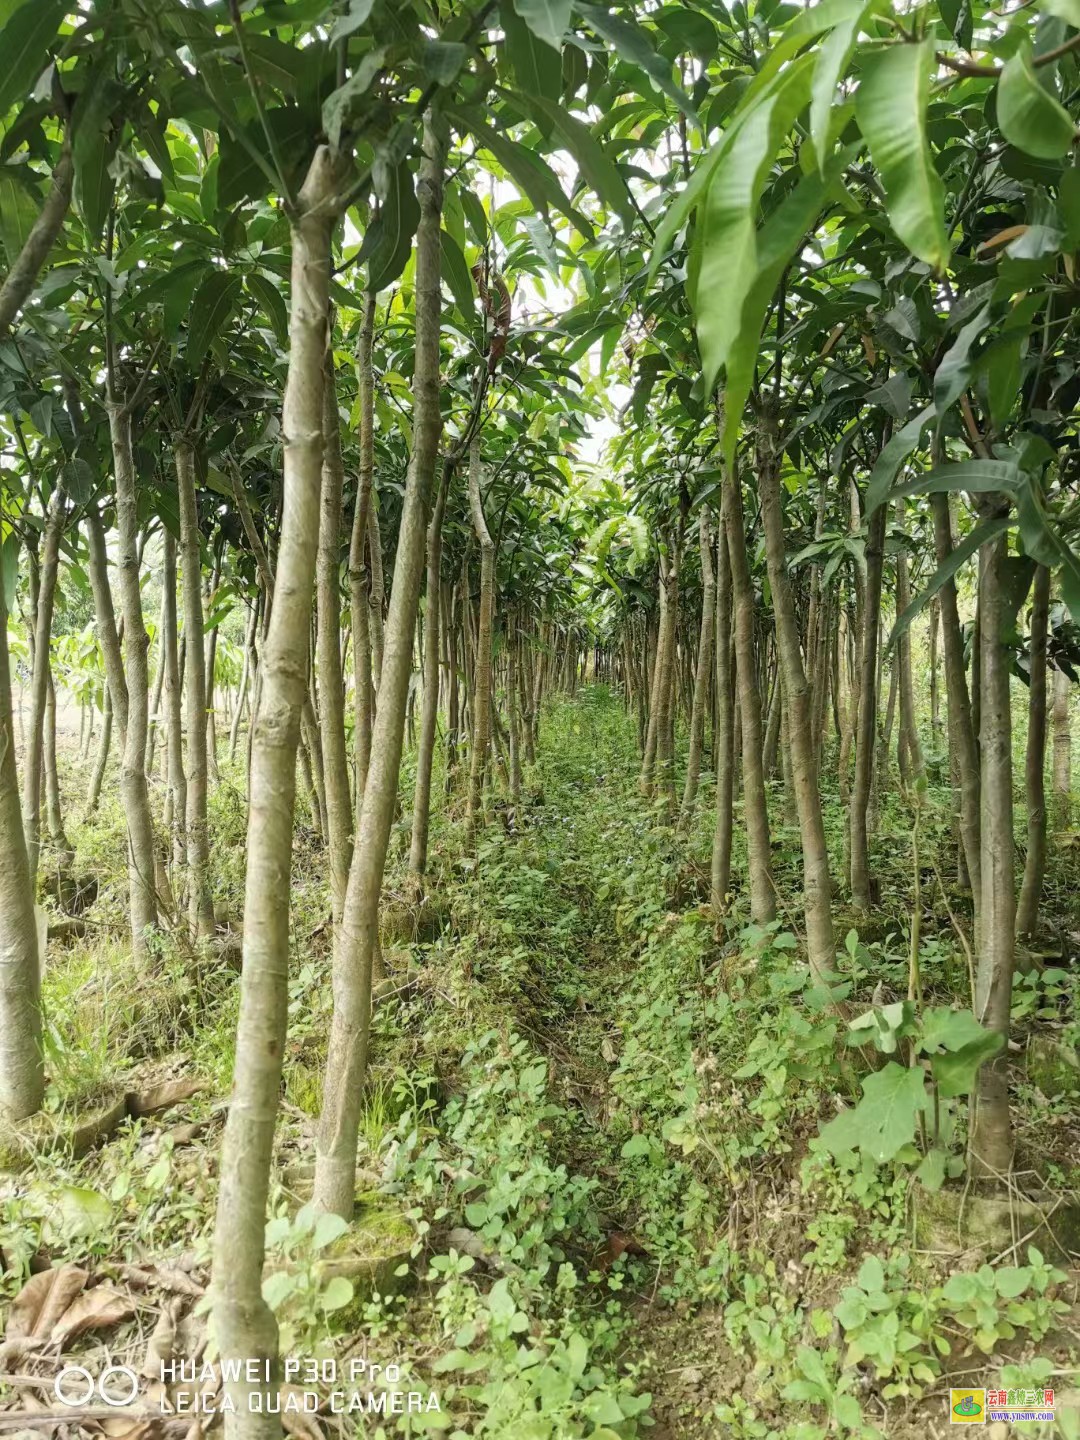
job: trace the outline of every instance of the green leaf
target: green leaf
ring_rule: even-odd
[[[553,129],[577,161],[582,174],[598,197],[629,224],[633,222],[634,210],[625,180],[612,160],[586,125],[559,105],[542,96],[526,95],[513,98],[526,109],[543,130],[545,121]]]
[[[39,212],[39,208],[29,190],[6,169],[0,173],[0,236],[10,269],[20,253]]]
[[[166,337],[172,339],[176,337],[183,322],[188,318],[193,295],[198,284],[208,272],[209,266],[205,261],[194,261],[178,267],[164,278],[164,283],[160,285],[163,303],[163,326]],[[153,289],[155,297],[160,286],[155,285]],[[152,298],[148,292],[146,299]]]
[[[241,283],[238,277],[221,270],[215,270],[204,279],[195,293],[192,304],[186,349],[186,359],[192,375],[196,375],[199,371],[213,339],[221,333],[235,309],[240,293]]]
[[[856,1106],[843,1112],[821,1129],[820,1138],[830,1153],[861,1150],[879,1163],[891,1160],[915,1135],[917,1114],[926,1108],[927,1100],[922,1069],[889,1062],[886,1066],[868,1076],[862,1083],[863,1096]]]
[[[979,1040],[974,1041],[958,1050],[935,1054],[931,1059],[931,1072],[942,1097],[949,1098],[971,1093],[975,1086],[977,1074],[983,1063],[997,1053],[1003,1046],[1004,1038],[1000,1032],[985,1030]]]
[[[968,385],[972,367],[970,352],[975,341],[990,323],[990,304],[986,303],[960,330],[952,345],[942,359],[934,376],[934,400],[938,415],[943,414]]]
[[[440,232],[441,246],[441,274],[454,295],[456,305],[463,319],[470,322],[476,318],[475,303],[476,295],[466,259],[456,240],[445,229]]]
[[[325,100],[322,109],[323,124],[331,147],[336,151],[339,147],[343,130],[367,99],[373,80],[382,67],[385,53],[383,47],[377,47],[365,55],[352,75]]]
[[[955,1009],[943,1006],[930,1007],[924,1012],[918,1044],[919,1050],[928,1054],[938,1050],[957,1051],[978,1040],[987,1032],[969,1009]]]
[[[594,231],[586,218],[571,204],[554,172],[540,156],[526,146],[511,140],[479,119],[475,110],[463,107],[449,113],[467,131],[471,132],[480,147],[489,151],[539,211],[546,216],[549,206],[567,217],[587,240],[594,240]],[[469,191],[463,194],[463,206],[476,235],[483,208],[469,204]]]
[[[14,13],[0,32],[0,115],[4,114],[13,104],[24,99],[33,89],[47,62],[49,47],[69,8],[68,0],[36,0],[31,4],[25,4]]]
[[[1075,128],[1069,113],[1040,83],[1033,68],[1031,43],[1027,40],[1005,63],[997,86],[997,117],[1002,133],[1008,141],[1022,151],[1039,159],[1052,160],[1069,153],[1074,140]]]
[[[935,64],[933,39],[917,43],[899,43],[865,59],[865,72],[856,95],[856,117],[885,187],[888,215],[894,231],[911,252],[938,272],[945,270],[950,252],[944,217],[944,186],[935,168],[925,130],[931,71]]]
[[[690,98],[673,79],[671,62],[657,53],[646,34],[636,23],[613,15],[597,6],[578,3],[577,8],[579,14],[599,36],[615,48],[620,57],[645,73],[700,130],[701,122]]]
[[[841,77],[847,65],[860,27],[868,11],[877,7],[872,0],[839,21],[821,44],[818,52],[813,76],[810,111],[810,126],[811,140],[819,168],[823,173],[828,153],[834,102]]]
[[[755,219],[764,183],[780,143],[807,99],[810,78],[807,66],[794,65],[781,76],[782,83],[748,115],[714,172],[699,217],[694,249],[696,257],[691,296],[703,366],[705,392],[711,391],[741,328],[743,304],[758,279],[759,267]],[[782,208],[784,217],[766,238],[775,249],[770,265],[778,259],[781,271],[791,251],[783,252],[790,242],[793,219],[811,209],[817,192],[807,176],[796,192],[800,199]]]
[[[732,464],[745,405],[753,384],[758,362],[761,332],[769,305],[782,274],[821,209],[827,184],[819,175],[806,175],[770,216],[756,237],[756,278],[742,306],[737,331],[727,355],[723,452],[728,464]]]
[[[928,1191],[935,1193],[940,1189],[946,1177],[946,1166],[947,1156],[942,1149],[935,1147],[928,1151],[916,1171],[916,1177]]]
[[[415,195],[411,171],[404,160],[391,170],[388,191],[366,233],[357,260],[369,262],[368,283],[375,292],[387,288],[399,278],[409,259],[413,237],[420,221],[420,207]]]
[[[73,1186],[62,1186],[57,1194],[57,1204],[64,1233],[70,1236],[91,1234],[101,1231],[112,1222],[112,1205],[106,1196],[97,1190]]]
[[[887,499],[891,485],[902,465],[918,446],[923,431],[935,415],[935,407],[931,404],[911,420],[886,443],[876,461],[867,486],[866,497],[866,513],[868,517]]]
[[[341,1274],[336,1274],[318,1298],[318,1302],[329,1316],[332,1310],[342,1310],[353,1301],[353,1283]]]
[[[543,96],[554,102],[558,101],[562,85],[562,60],[559,50],[537,36],[529,25],[513,10],[504,5],[499,13],[505,36],[505,45],[515,76],[523,91]]]
[[[312,1246],[313,1250],[321,1250],[332,1244],[348,1231],[350,1223],[341,1216],[330,1212],[326,1212],[319,1215],[315,1225]]]
[[[889,494],[890,501],[910,495],[965,492],[976,493],[1015,492],[1020,480],[1019,472],[1015,460],[973,460],[952,464],[940,465],[894,488]]]
[[[1013,523],[1008,515],[981,522],[958,544],[954,547],[946,561],[941,564],[926,587],[912,601],[898,618],[889,637],[887,648],[891,648],[932,599],[943,587],[982,546],[994,540]]]
[[[561,49],[565,33],[569,25],[572,5],[570,0],[513,0],[513,8],[536,37],[543,43],[556,50]],[[500,12],[504,19],[509,0],[502,0]]]
[[[281,347],[288,346],[288,314],[286,304],[280,290],[275,282],[259,273],[251,273],[245,277],[245,285],[268,320]]]

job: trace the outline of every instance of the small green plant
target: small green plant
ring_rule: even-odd
[[[306,1205],[293,1216],[281,1213],[266,1225],[266,1247],[271,1256],[272,1271],[263,1282],[263,1297],[277,1318],[283,1352],[318,1353],[330,1335],[329,1316],[353,1303],[354,1288],[350,1280],[340,1274],[326,1279],[319,1258],[349,1230],[348,1221],[331,1213],[317,1213],[312,1205]]]

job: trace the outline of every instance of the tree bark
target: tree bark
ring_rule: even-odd
[[[212,1278],[216,1335],[222,1360],[276,1362],[278,1327],[262,1295],[266,1206],[288,1013],[289,911],[296,763],[301,711],[307,692],[309,632],[319,527],[323,437],[322,391],[337,170],[326,147],[320,145],[309,168],[292,222],[290,349],[282,422],[284,441],[284,503],[274,600],[261,663],[261,694],[252,732],[242,970],[233,1093],[223,1137]],[[268,1397],[277,1391],[276,1380],[269,1383],[226,1382],[237,1413],[225,1416],[227,1440],[279,1440],[280,1416],[266,1413]],[[249,1401],[255,1392],[263,1396],[263,1413],[254,1412]]]
[[[409,861],[409,870],[418,885],[426,871],[430,820],[431,783],[439,703],[439,677],[442,532],[450,475],[448,466],[444,471],[426,537],[427,569],[424,620],[424,655],[423,694]]]
[[[324,383],[323,414],[324,431],[321,518],[317,570],[317,657],[319,688],[319,721],[324,770],[332,915],[335,926],[339,921],[347,883],[352,844],[352,808],[344,721],[345,699],[341,654],[340,559],[344,473],[332,351],[328,348]]]
[[[883,503],[869,519],[865,551],[866,559],[865,599],[860,662],[860,687],[857,723],[855,768],[850,807],[850,878],[853,908],[867,912],[871,904],[868,835],[868,820],[876,742],[878,657],[884,549],[887,509]]]
[[[1063,828],[1070,824],[1071,798],[1071,732],[1070,711],[1071,683],[1067,674],[1061,669],[1054,669],[1053,707],[1053,790],[1055,801],[1056,823]]]
[[[683,834],[689,832],[699,783],[704,734],[706,700],[709,693],[710,672],[715,672],[716,656],[713,641],[716,605],[716,582],[712,565],[712,539],[707,515],[703,510],[700,521],[700,543],[702,582],[702,614],[691,713],[690,738],[686,777],[679,819],[679,829]]]
[[[414,432],[401,516],[369,768],[340,927],[335,935],[333,1016],[318,1137],[314,1197],[318,1206],[350,1218],[354,1207],[357,1129],[368,1051],[372,965],[378,937],[378,907],[397,792],[419,594],[424,562],[427,508],[441,433],[439,358],[441,261],[440,223],[447,134],[444,119],[430,110],[425,120],[418,193],[421,214],[416,243],[415,287]]]
[[[971,1167],[974,1178],[1000,1181],[1008,1174],[1013,1156],[1009,1106],[1007,1046],[1015,949],[1015,897],[1009,656],[1002,638],[1008,622],[1005,574],[1007,535],[983,547],[980,557],[979,635],[981,691],[981,873],[982,891],[974,1011],[981,1025],[1002,1035],[1002,1051],[981,1067],[970,1133]]]
[[[38,276],[60,232],[70,204],[74,171],[72,153],[68,136],[65,132],[59,157],[52,173],[49,192],[22,246],[0,288],[0,339],[5,336],[32,292]]]
[[[162,646],[165,677],[166,734],[169,792],[171,799],[172,825],[171,845],[175,875],[174,890],[178,903],[181,897],[178,882],[186,867],[188,849],[187,802],[187,781],[184,764],[183,745],[183,708],[177,632],[177,545],[172,533],[166,527],[164,534],[163,580],[164,606]]]
[[[156,926],[158,917],[154,832],[145,767],[149,707],[147,654],[149,641],[144,624],[139,571],[137,496],[131,434],[131,415],[127,405],[110,392],[107,405],[113,454],[118,528],[117,563],[124,629],[125,667],[127,694],[127,728],[121,761],[120,786],[127,825],[131,931],[134,958],[144,964],[148,957],[146,931]]]
[[[201,938],[214,935],[215,926],[209,858],[206,657],[202,592],[202,563],[195,480],[195,455],[189,437],[179,434],[174,437],[174,456],[178,487],[184,616],[187,732],[186,795],[185,815],[188,879],[188,923],[192,935]]]
[[[479,824],[483,803],[483,790],[491,739],[492,674],[492,641],[495,594],[495,549],[485,518],[480,488],[481,471],[479,433],[477,428],[470,442],[468,479],[470,512],[481,555],[481,572],[478,629],[472,688],[472,737],[466,815],[467,838],[471,845]]]
[[[803,664],[792,593],[787,573],[776,439],[776,414],[768,401],[759,422],[756,469],[765,535],[767,560],[788,725],[791,764],[798,808],[803,854],[804,898],[808,959],[813,975],[823,981],[835,968],[835,946],[831,910],[832,891],[813,736],[810,696]]]
[[[761,710],[754,656],[754,601],[744,526],[741,480],[730,470],[723,481],[722,520],[726,535],[731,578],[734,618],[735,660],[741,727],[743,815],[747,837],[751,919],[758,925],[768,925],[775,917],[775,891],[771,870],[771,849],[763,764]]]
[[[40,997],[40,964],[34,903],[20,808],[7,637],[7,615],[2,585],[0,585],[0,1118],[19,1122],[39,1110],[44,1097],[44,1078]]]
[[[714,726],[714,760],[716,779],[715,822],[711,862],[711,904],[714,917],[718,920],[725,909],[730,888],[733,823],[734,763],[734,720],[735,698],[731,663],[732,601],[731,572],[724,525],[721,519],[717,537],[716,557],[715,674],[716,711]]]
[[[1050,591],[1050,571],[1040,564],[1035,571],[1029,647],[1029,712],[1025,770],[1025,782],[1027,809],[1027,852],[1016,918],[1016,935],[1025,940],[1035,935],[1046,867],[1047,823],[1044,775],[1047,728],[1047,652]]]
[[[67,511],[64,493],[58,486],[53,492],[49,503],[44,531],[36,605],[30,709],[23,781],[23,815],[24,835],[32,895],[35,890],[40,855],[42,772],[45,720],[51,668],[50,647],[53,614],[59,563],[59,550]]]

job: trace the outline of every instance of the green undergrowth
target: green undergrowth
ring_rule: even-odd
[[[912,883],[909,811],[888,797],[877,858],[883,901],[861,936],[840,926],[837,971],[828,989],[810,982],[798,927],[798,842],[778,825],[781,921],[763,930],[749,925],[738,896],[721,935],[704,907],[713,792],[706,776],[690,841],[678,843],[639,794],[632,727],[614,695],[591,687],[545,716],[540,763],[516,812],[498,801],[473,855],[465,852],[455,811],[434,817],[431,884],[445,925],[433,942],[385,946],[394,997],[378,1006],[359,1145],[368,1209],[411,1237],[410,1253],[381,1289],[320,1282],[317,1246],[332,1242],[297,1217],[290,1166],[309,1161],[331,1008],[325,867],[303,826],[297,843],[288,1042],[270,1263],[293,1267],[269,1291],[297,1352],[366,1335],[371,1352],[402,1361],[402,1384],[434,1387],[442,1410],[367,1422],[369,1435],[439,1433],[539,1440],[657,1435],[796,1440],[897,1433],[898,1417],[930,1404],[952,1372],[978,1370],[1032,1384],[1074,1363],[1059,1341],[1070,1290],[1057,1256],[1026,1242],[1004,1254],[929,1254],[912,1237],[926,1183],[961,1186],[964,1095],[941,1108],[951,1119],[930,1147],[925,1112],[884,1161],[867,1145],[828,1144],[872,1091],[914,1061],[957,1077],[968,968],[946,910],[962,911],[933,868],[951,842],[939,791],[923,801],[923,1014],[906,1009]],[[86,1211],[72,1258],[207,1250],[214,1198],[215,1102],[227,1093],[236,1010],[235,974],[219,972],[192,994],[192,955],[165,939],[152,983],[125,987],[123,946],[110,940],[71,951],[46,984],[60,1095],[88,1094],[147,1055],[142,1034],[153,1029],[156,1053],[179,1052],[209,1088],[190,1111],[209,1123],[204,1148],[188,1148],[140,1121],[76,1165],[43,1158],[14,1212],[25,1253],[67,1212]],[[1049,1034],[1055,1045],[1040,1079],[1015,1077],[1017,1134],[1062,1196],[1075,1184],[1074,979],[1063,962],[1019,982],[1014,1019],[1023,1047]],[[219,901],[233,915],[242,910],[242,808],[232,771],[212,806]],[[839,801],[826,807],[837,874],[843,841]],[[1066,846],[1050,884],[1056,894],[1076,859]],[[386,882],[401,890],[402,829]],[[940,1175],[923,1174],[923,1149],[941,1149]],[[157,994],[152,1026],[137,1016]]]

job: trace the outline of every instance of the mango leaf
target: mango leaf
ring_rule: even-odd
[[[286,304],[281,292],[275,283],[259,273],[250,273],[245,279],[246,287],[267,318],[280,345],[284,347],[288,344],[288,316]]]
[[[671,63],[657,53],[645,32],[634,22],[614,16],[598,6],[578,3],[578,13],[600,37],[614,47],[620,57],[647,74],[660,90],[701,129],[701,122],[690,98],[681,87],[674,83]]]
[[[391,170],[388,191],[366,233],[357,261],[369,261],[368,281],[372,289],[378,291],[386,288],[399,278],[410,256],[413,237],[419,224],[420,210],[415,194],[411,172],[406,162],[402,161]]]
[[[1013,523],[1010,517],[1004,516],[984,521],[974,528],[951,552],[948,558],[938,568],[928,584],[912,601],[897,619],[888,641],[888,648],[905,632],[930,601],[978,550],[982,545],[992,542]]]
[[[911,252],[938,272],[945,270],[950,252],[944,217],[944,186],[934,164],[926,134],[926,111],[929,98],[930,76],[935,62],[933,41],[928,39],[917,44],[899,43],[865,59],[865,72],[856,95],[856,118],[884,184],[889,218],[895,233]]]
[[[440,233],[441,243],[441,274],[454,295],[456,305],[462,317],[468,321],[475,318],[475,292],[466,259],[458,243],[445,229]]]
[[[960,330],[952,345],[942,359],[934,376],[934,401],[938,414],[943,414],[968,384],[972,367],[970,352],[975,341],[990,323],[990,306],[988,302]]]
[[[982,494],[999,492],[1014,493],[1020,481],[1020,474],[1015,460],[978,460],[941,465],[918,475],[889,492],[889,500],[898,499],[909,495],[966,492]]]
[[[629,224],[633,222],[634,210],[626,183],[615,164],[587,126],[560,105],[541,96],[526,95],[519,97],[508,96],[523,105],[542,130],[546,127],[554,130],[578,163],[582,174],[599,198]]]
[[[703,382],[706,393],[710,392],[740,330],[743,304],[758,277],[755,219],[764,183],[781,141],[808,98],[809,72],[805,66],[792,65],[771,95],[751,111],[714,171],[699,218],[695,245],[696,259],[691,296],[704,371]],[[790,229],[790,211],[783,228],[785,241]]]
[[[492,154],[536,208],[546,216],[549,206],[567,217],[588,241],[594,240],[594,232],[588,221],[571,203],[563,191],[557,176],[543,158],[527,147],[510,139],[481,120],[476,110],[465,106],[449,111],[450,116],[470,131],[479,146]],[[469,204],[470,192],[465,192],[462,198],[467,217],[480,244],[477,228],[482,220],[485,233],[488,224],[478,201],[474,207]]]
[[[565,33],[569,25],[571,12],[571,0],[513,0],[513,8],[536,37],[545,44],[557,50],[561,49]],[[505,13],[508,0],[503,0],[500,13]]]
[[[47,62],[49,47],[69,8],[68,0],[35,0],[34,4],[26,4],[15,12],[0,31],[0,54],[3,58],[0,68],[0,115],[31,92]]]
[[[562,60],[559,50],[540,38],[518,14],[504,5],[499,15],[505,36],[505,45],[515,76],[523,91],[543,96],[557,103],[562,88]]]
[[[76,136],[74,147],[75,165],[74,195],[84,225],[95,243],[100,239],[110,210],[116,183],[110,173],[110,166],[117,147],[117,137],[111,139],[97,127],[83,127]]]
[[[1026,42],[1005,62],[997,88],[997,117],[1002,133],[1009,142],[1026,153],[1040,159],[1052,160],[1069,153],[1073,143],[1075,128],[1069,113],[1040,83],[1034,72],[1030,42]]]
[[[907,1067],[892,1060],[880,1070],[869,1075],[862,1082],[863,1095],[858,1104],[842,1113],[823,1127],[819,1137],[831,1154],[860,1150],[879,1163],[890,1160],[915,1137],[917,1115],[926,1108],[927,1098],[922,1067]]]
[[[877,8],[874,0],[846,14],[836,25],[819,47],[813,77],[810,111],[810,131],[813,148],[820,169],[823,174],[827,157],[834,102],[841,77],[853,49],[858,31],[868,11]]]
[[[761,332],[770,302],[783,272],[820,210],[825,196],[826,183],[819,175],[806,175],[770,216],[757,236],[756,278],[742,307],[738,331],[727,355],[723,447],[726,462],[732,464],[744,408],[752,387],[758,361]]]
[[[339,146],[343,129],[366,101],[373,81],[382,66],[385,52],[382,47],[377,47],[365,55],[352,75],[327,98],[322,107],[323,124],[332,148],[336,150]]]
[[[918,446],[923,431],[935,415],[935,407],[931,404],[911,420],[886,443],[876,461],[867,486],[866,499],[866,513],[868,518],[888,497],[891,485],[902,465]]]
[[[14,177],[5,166],[5,171],[0,171],[0,239],[7,256],[8,267],[12,266],[20,253],[33,225],[37,219],[39,208],[27,187]]]
[[[213,339],[221,333],[234,310],[241,290],[240,277],[216,269],[204,279],[195,293],[192,304],[186,349],[186,360],[193,375],[199,371]]]

